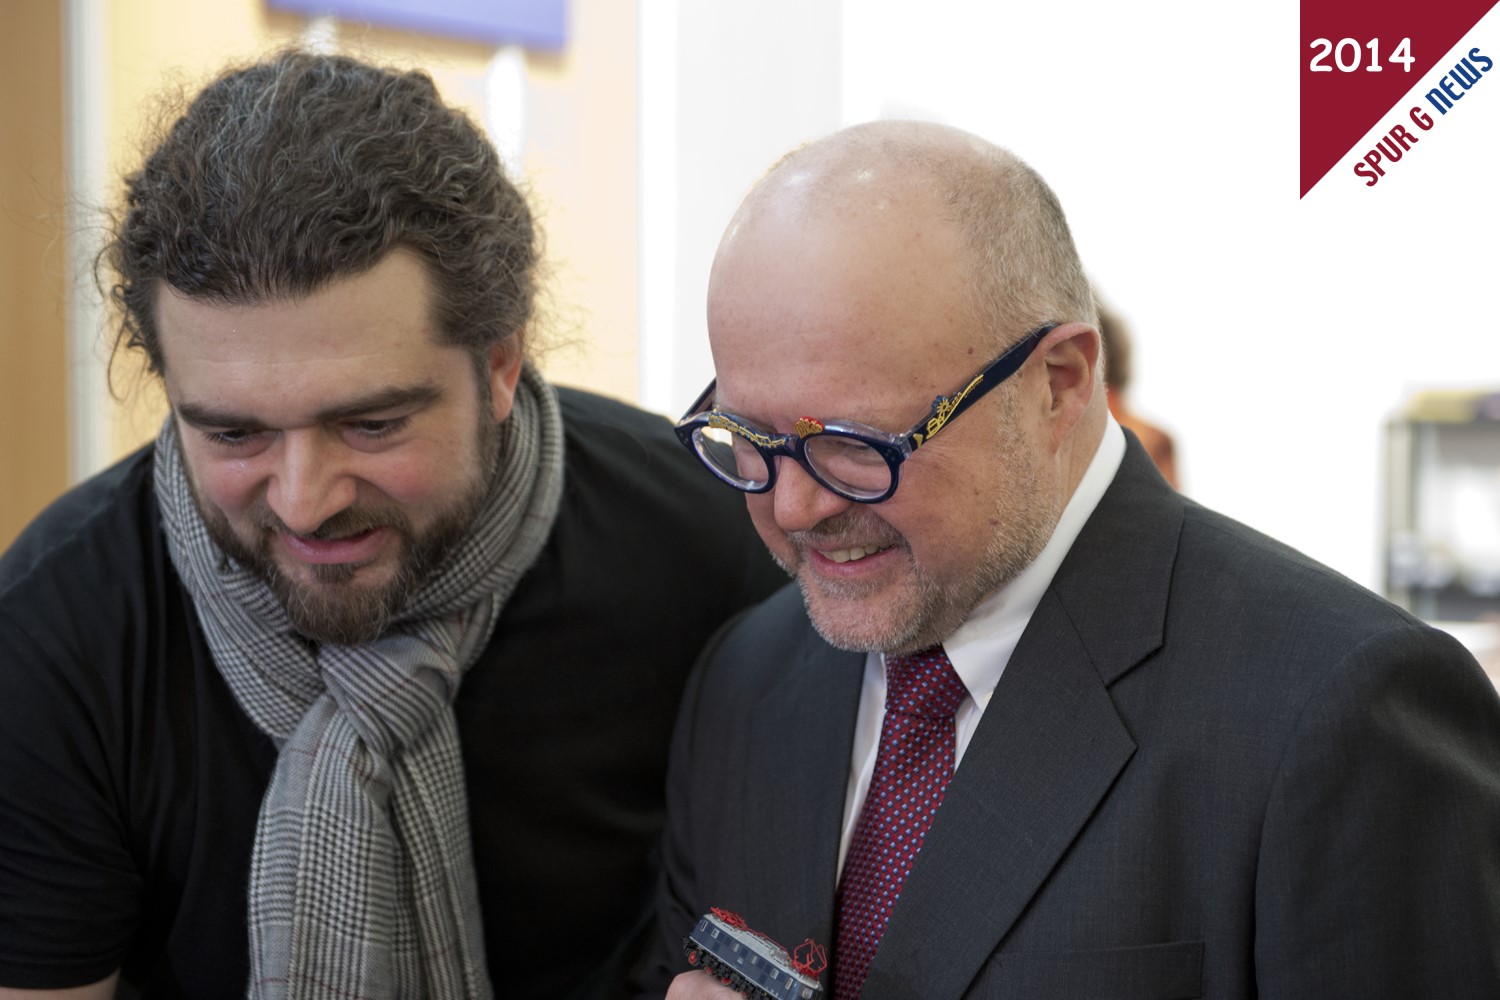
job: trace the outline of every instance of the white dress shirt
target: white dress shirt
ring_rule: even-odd
[[[1079,485],[1065,507],[1051,538],[1036,559],[1011,581],[981,602],[962,626],[943,642],[943,647],[969,694],[956,710],[955,769],[959,763],[1015,647],[1048,586],[1076,538],[1116,474],[1126,449],[1124,434],[1111,417],[1102,439]],[[854,739],[839,858],[840,872],[869,786],[876,759],[885,710],[885,670],[883,653],[867,655]]]

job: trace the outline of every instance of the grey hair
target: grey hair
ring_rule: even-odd
[[[1098,328],[1097,307],[1062,208],[1054,192],[1032,168],[1009,151],[992,146],[977,162],[956,161],[938,174],[946,181],[945,202],[964,234],[975,279],[972,289],[977,318],[996,335],[1008,341],[1045,322],[1085,322]]]
[[[126,178],[126,208],[100,258],[117,276],[109,292],[123,313],[114,346],[142,349],[152,372],[164,371],[154,303],[162,282],[189,297],[230,304],[253,304],[311,293],[334,279],[358,275],[401,247],[423,260],[432,280],[435,323],[448,342],[469,349],[478,361],[497,343],[524,351],[524,333],[535,309],[539,243],[526,198],[505,176],[493,145],[464,113],[444,104],[425,73],[375,67],[348,57],[288,50],[255,64],[226,71],[201,91],[162,136],[139,170]]]

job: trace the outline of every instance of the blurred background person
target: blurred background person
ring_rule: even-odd
[[[1180,489],[1175,446],[1170,434],[1148,421],[1132,409],[1127,394],[1133,373],[1133,344],[1129,328],[1120,314],[1096,292],[1095,297],[1099,315],[1100,331],[1104,342],[1106,386],[1109,410],[1119,424],[1136,435],[1162,475],[1174,489]]]

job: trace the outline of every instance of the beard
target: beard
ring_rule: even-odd
[[[825,641],[839,649],[861,652],[910,653],[937,645],[953,634],[981,602],[1019,575],[1044,549],[1062,513],[1058,501],[1046,488],[1038,461],[1023,451],[1020,437],[1005,433],[998,453],[1016,455],[986,517],[975,518],[975,531],[989,527],[978,564],[968,575],[956,582],[917,561],[907,539],[888,524],[869,505],[856,505],[806,530],[787,534],[794,560],[776,559],[798,581],[809,619]],[[905,579],[895,597],[879,595],[881,584],[831,580],[803,570],[808,550],[851,538],[861,539],[862,544],[897,550],[906,560]]]
[[[295,535],[263,501],[244,512],[238,531],[221,509],[204,502],[190,476],[193,498],[211,539],[224,553],[257,576],[272,591],[298,633],[316,642],[349,646],[372,642],[384,633],[466,537],[489,496],[499,463],[500,424],[482,422],[479,437],[479,471],[463,483],[459,493],[418,531],[405,511],[397,504],[354,504],[332,515],[310,533],[298,536],[312,540],[347,538],[380,528],[390,529],[399,542],[390,576],[381,582],[362,585],[355,580],[362,567],[356,564],[314,564],[303,566],[311,580],[294,578],[277,561],[274,554],[278,534]]]

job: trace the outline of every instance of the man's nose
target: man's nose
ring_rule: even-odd
[[[297,534],[310,534],[332,516],[352,505],[356,499],[357,482],[347,468],[343,445],[327,438],[319,428],[286,431],[282,433],[280,467],[272,477],[267,490],[267,503],[288,529]]]
[[[779,459],[776,482],[772,491],[774,519],[784,532],[804,531],[810,529],[824,520],[849,508],[853,502],[834,493],[820,484],[794,459],[784,456]]]

